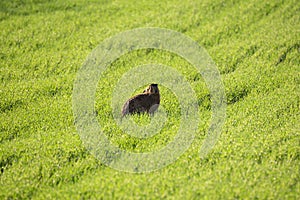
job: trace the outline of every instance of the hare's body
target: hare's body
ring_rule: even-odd
[[[122,115],[124,116],[128,114],[140,113],[144,113],[144,112],[152,114],[156,111],[160,103],[160,97],[159,90],[157,84],[152,84],[146,88],[142,94],[139,94],[129,99],[124,105],[122,109]]]

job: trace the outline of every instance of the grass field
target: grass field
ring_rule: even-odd
[[[168,1],[107,1],[55,0],[51,1],[39,0],[2,0],[0,4],[0,138],[0,199],[207,199],[300,199],[300,12],[300,4],[299,0],[247,1],[238,0]],[[100,79],[97,91],[95,109],[98,113],[97,119],[104,129],[106,135],[114,144],[125,150],[136,152],[152,151],[162,147],[172,140],[177,130],[180,117],[176,96],[167,88],[161,86],[162,104],[169,114],[167,123],[160,133],[148,139],[142,140],[127,135],[119,130],[112,117],[110,103],[113,87],[121,76],[132,67],[153,62],[172,66],[183,74],[197,94],[199,110],[199,114],[201,118],[195,138],[191,146],[177,161],[162,169],[149,173],[136,174],[118,171],[108,167],[92,156],[82,143],[75,127],[72,108],[73,85],[77,72],[93,49],[105,39],[126,30],[142,27],[158,27],[172,29],[188,36],[204,47],[215,62],[221,74],[227,97],[227,118],[221,135],[212,152],[205,159],[200,159],[199,151],[207,132],[211,115],[211,104],[205,83],[189,63],[177,55],[157,50],[140,50],[125,55],[111,65]],[[135,116],[134,120],[141,124],[147,124],[151,119],[147,116]]]

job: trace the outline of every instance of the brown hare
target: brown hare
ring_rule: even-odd
[[[142,94],[139,94],[127,100],[122,109],[122,116],[124,116],[128,114],[132,114],[136,113],[138,114],[143,113],[147,113],[152,114],[158,109],[160,102],[160,96],[158,86],[157,84],[151,84],[144,90]]]

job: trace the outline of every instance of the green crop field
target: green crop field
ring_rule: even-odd
[[[168,1],[154,0],[150,1],[64,0],[1,0],[0,5],[0,185],[0,199],[296,199],[300,199],[300,0],[256,0],[250,1],[234,0]],[[115,145],[126,151],[135,152],[151,152],[163,147],[174,139],[180,123],[180,112],[179,103],[174,93],[166,87],[160,85],[161,103],[168,115],[167,121],[159,133],[147,139],[141,139],[130,136],[119,129],[112,116],[111,100],[114,87],[123,74],[135,66],[150,63],[159,63],[170,66],[182,74],[196,93],[200,120],[192,145],[176,161],[161,169],[146,173],[131,173],[116,170],[104,164],[90,153],[81,140],[75,125],[76,121],[73,116],[72,97],[76,75],[91,52],[104,40],[124,31],[144,27],[156,27],[170,29],[184,34],[195,41],[206,50],[215,63],[220,73],[227,98],[226,121],[216,145],[206,157],[200,158],[199,151],[207,134],[212,114],[210,95],[205,82],[192,65],[181,57],[171,52],[151,49],[134,51],[124,55],[110,65],[99,79],[95,101],[95,109],[98,121],[108,139]],[[142,115],[132,117],[137,124],[146,125],[151,122],[151,116]],[[133,88],[135,94],[141,91],[141,88]]]

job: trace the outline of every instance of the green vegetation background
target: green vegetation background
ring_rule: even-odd
[[[168,1],[86,1],[56,0],[52,1],[34,0],[2,0],[0,4],[0,189],[0,199],[50,199],[111,198],[157,199],[161,198],[174,199],[300,199],[300,122],[300,4],[299,0],[247,1],[238,0]],[[171,112],[170,120],[163,132],[148,140],[140,141],[126,136],[118,130],[111,118],[109,104],[112,89],[118,78],[132,66],[151,61],[168,64],[181,71],[197,93],[201,118],[196,138],[190,148],[176,162],[165,168],[148,174],[133,174],[116,171],[102,164],[85,149],[75,129],[72,111],[72,90],[77,71],[91,51],[103,40],[120,32],[141,27],[158,27],[170,29],[184,33],[206,49],[219,68],[225,88],[228,102],[226,123],[221,136],[212,153],[206,159],[200,159],[198,152],[205,136],[210,119],[210,107],[209,94],[203,81],[184,60],[167,52],[147,51],[134,52],[115,62],[102,78],[95,107],[99,113],[99,123],[103,123],[107,136],[117,145],[131,151],[146,151],[161,147],[171,140],[175,133],[178,121],[177,103],[169,90],[162,88],[163,99],[162,104]],[[143,123],[148,120],[146,116],[134,119]]]

